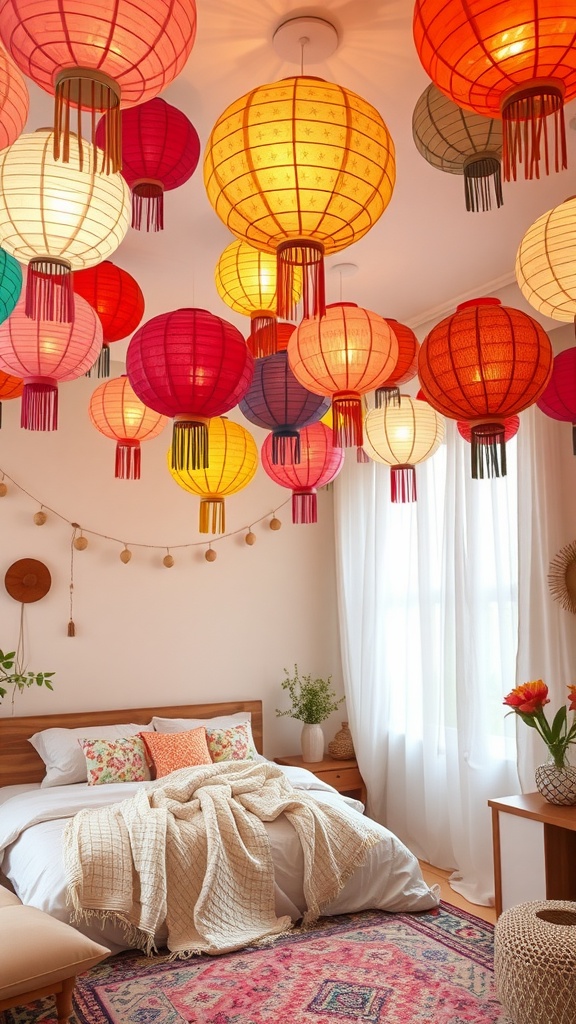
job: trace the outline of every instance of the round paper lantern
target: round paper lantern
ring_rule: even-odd
[[[75,379],[83,375],[94,363],[102,344],[102,327],[95,311],[86,301],[77,295],[73,322],[61,322],[33,319],[27,316],[24,298],[19,301],[10,317],[0,327],[0,369],[23,378],[24,386],[21,409],[21,427],[32,430],[56,430],[58,420],[58,383]]]
[[[145,213],[146,230],[162,230],[164,226],[164,192],[177,188],[185,183],[192,175],[197,166],[200,153],[200,140],[194,127],[185,114],[161,98],[157,97],[128,110],[122,111],[122,173],[130,188],[132,197],[132,227],[140,230]],[[108,114],[100,119],[96,132],[96,141],[99,146],[104,146],[108,125]]]
[[[52,153],[53,132],[47,128],[20,136],[13,145],[0,153],[0,245],[22,264],[28,264],[26,299],[27,315],[40,319],[69,321],[73,313],[74,301],[71,272],[93,266],[110,256],[124,238],[129,226],[130,197],[128,187],[121,174],[100,175],[94,172],[95,148],[90,146],[83,170],[55,162]],[[77,136],[70,136],[70,150],[78,149]]]
[[[97,387],[90,398],[89,407],[89,414],[92,424],[106,437],[116,441],[115,477],[123,479],[140,479],[141,471],[141,442],[154,438],[163,430],[169,420],[145,406],[135,394],[126,375],[120,377],[105,381]]]
[[[415,0],[413,25],[415,44],[424,69],[437,87],[460,106],[489,117],[501,117],[503,121],[503,159],[505,180],[516,177],[517,163],[523,162],[525,178],[538,177],[542,152],[547,174],[549,170],[549,153],[554,152],[555,170],[566,167],[566,146],[563,111],[564,103],[576,96],[576,9],[572,0],[522,0],[516,3],[488,2],[484,0]],[[553,114],[555,139],[549,144],[546,119]]]
[[[503,204],[501,169],[502,139],[502,125],[500,120],[480,115],[469,110],[464,110],[441,92],[435,85],[431,83],[421,95],[413,112],[412,129],[415,145],[422,156],[434,167],[448,173],[462,175],[464,179],[466,210],[475,212],[491,210],[493,191],[498,208]]]
[[[23,394],[24,383],[22,379],[5,373],[0,369],[0,428],[2,424],[2,401],[7,400],[11,400],[19,397]]]
[[[380,408],[375,408],[367,412],[364,423],[364,451],[373,460],[391,466],[391,501],[396,502],[416,501],[417,494],[415,466],[429,458],[436,452],[443,440],[445,431],[445,421],[429,403],[416,400],[407,395],[402,395],[399,405],[389,404]]]
[[[294,320],[294,268],[302,268],[303,317],[325,312],[323,261],[324,255],[337,252],[363,237],[383,213],[391,198],[395,182],[395,160],[393,143],[381,115],[364,99],[334,83],[303,75],[256,88],[230,105],[216,122],[205,148],[204,179],[208,197],[218,216],[232,233],[258,249],[278,255],[278,316]]]
[[[60,0],[56,5],[50,0],[0,0],[0,34],[5,45],[21,70],[44,90],[55,95],[54,138],[54,155],[82,167],[83,150],[70,147],[70,107],[78,107],[78,122],[81,109],[92,113],[92,138],[94,142],[95,113],[106,111],[109,116],[102,169],[106,172],[120,170],[121,164],[120,107],[130,107],[150,99],[160,93],[182,70],[192,49],[196,31],[196,0],[99,0],[96,7],[73,0]]]
[[[272,438],[269,434],[261,447],[261,462],[266,473],[277,484],[292,490],[292,523],[297,524],[317,523],[317,488],[327,485],[339,474],[344,461],[344,451],[332,443],[332,431],[323,423],[317,422],[302,429],[300,433],[301,445],[301,459],[299,463],[274,464],[272,457]]]
[[[23,282],[22,272],[18,261],[2,249],[0,249],[0,323],[4,321],[12,312],[20,296]]]
[[[554,357],[552,373],[549,382],[537,402],[538,408],[548,416],[554,419],[572,423],[573,452],[576,456],[576,347],[572,347],[559,353]]]
[[[127,373],[135,393],[150,408],[174,419],[172,449],[173,468],[180,470],[207,468],[209,464],[209,444],[208,421],[232,409],[244,395],[252,378],[254,361],[239,331],[230,323],[203,309],[184,308],[154,317],[136,331],[128,346],[126,362]]]
[[[399,385],[406,383],[415,377],[417,373],[419,344],[415,334],[409,327],[391,318],[384,318],[398,340],[398,359],[396,365],[387,379],[385,384],[375,390],[375,404],[377,408],[389,403],[400,404],[400,394]]]
[[[353,303],[338,303],[328,305],[324,316],[302,321],[288,343],[288,358],[295,376],[305,388],[318,394],[331,397],[334,435],[334,444],[343,446],[362,446],[362,414],[361,395],[380,387],[387,381],[398,361],[398,340],[387,321],[382,317]]]
[[[247,346],[255,358],[262,358],[267,354],[267,350],[269,343],[269,332],[267,327],[252,330],[246,340]],[[295,324],[285,322],[275,321],[275,344],[276,352],[282,352],[287,350],[289,340],[296,328]]]
[[[515,273],[520,290],[529,303],[541,313],[558,320],[573,322],[576,315],[576,197],[572,197],[558,206],[540,216],[528,229],[522,239],[516,256]]]
[[[300,462],[300,429],[321,418],[329,407],[331,401],[307,390],[296,380],[289,366],[287,352],[282,352],[256,360],[251,385],[239,405],[241,412],[251,423],[272,431],[272,463]]]
[[[237,313],[250,317],[251,325],[249,344],[254,355],[258,358],[267,356],[279,351],[277,338],[278,328],[276,313],[277,299],[277,279],[276,256],[256,249],[240,239],[236,239],[223,251],[216,265],[215,274],[216,289],[224,302]],[[293,302],[297,304],[301,291],[301,273],[297,267],[293,282],[294,289]]]
[[[443,320],[432,329],[422,343],[419,353],[418,374],[424,395],[433,407],[450,418],[469,421],[472,428],[472,477],[506,474],[505,445],[505,419],[535,403],[546,387],[552,371],[553,352],[549,338],[538,322],[524,312],[503,305],[496,298],[484,298],[462,303],[453,314]]]
[[[208,425],[210,454],[210,467],[192,470],[174,468],[172,453],[168,451],[168,467],[174,480],[186,491],[200,496],[199,533],[224,533],[226,528],[225,517],[225,499],[243,489],[251,482],[258,468],[258,449],[253,436],[241,425],[224,417],[217,417],[210,420]]]
[[[73,292],[82,296],[96,311],[102,324],[103,336],[103,346],[96,365],[98,377],[108,377],[110,373],[110,344],[123,339],[134,332],[141,322],[144,312],[144,296],[136,280],[127,272],[106,259],[94,267],[73,273]]]
[[[5,50],[0,45],[0,151],[13,143],[23,131],[28,116],[29,104],[28,90],[24,80],[13,60]]]

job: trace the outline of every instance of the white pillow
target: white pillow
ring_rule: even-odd
[[[145,726],[132,723],[115,725],[83,727],[75,729],[55,728],[44,730],[32,736],[29,740],[46,765],[46,774],[41,783],[41,788],[87,782],[87,764],[82,748],[78,742],[79,738],[96,739],[115,739],[129,737],[143,731],[153,731],[152,722]]]
[[[173,733],[185,731],[198,727],[215,728],[228,728],[235,725],[247,722],[251,723],[251,716],[250,712],[243,712],[234,714],[206,719],[181,718],[177,719],[153,717],[151,723],[155,731],[163,733]]]

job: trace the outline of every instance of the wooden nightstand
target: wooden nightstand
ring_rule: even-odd
[[[275,762],[282,765],[301,767],[310,771],[319,779],[327,783],[344,795],[352,797],[366,804],[367,795],[365,785],[358,768],[357,761],[353,759],[337,760],[328,756],[317,762],[305,762],[301,755],[274,758]]]

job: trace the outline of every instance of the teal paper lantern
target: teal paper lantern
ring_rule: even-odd
[[[14,310],[21,293],[23,282],[23,278],[20,265],[16,259],[0,248],[0,323],[4,322]]]

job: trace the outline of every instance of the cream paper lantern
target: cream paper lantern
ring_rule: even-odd
[[[401,395],[399,406],[388,405],[370,410],[364,419],[364,450],[372,460],[389,465],[391,469],[391,501],[415,501],[417,496],[415,466],[429,458],[436,452],[443,440],[445,431],[445,419],[428,402]]]
[[[518,285],[524,297],[538,312],[557,320],[572,322],[576,315],[576,197],[571,197],[563,203],[540,216],[527,230],[520,243],[516,256],[515,271]]]

